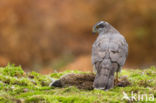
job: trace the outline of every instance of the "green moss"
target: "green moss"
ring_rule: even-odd
[[[155,98],[155,101],[150,102],[150,103],[154,103],[156,102],[156,69],[155,67],[151,67],[147,69],[143,70],[139,70],[123,69],[121,73],[120,72],[120,76],[124,76],[126,75],[131,83],[131,85],[126,87],[113,87],[115,88],[108,90],[110,91],[96,90],[97,89],[91,90],[79,90],[78,88],[71,86],[73,87],[59,88],[52,88],[48,86],[52,79],[53,78],[59,78],[63,75],[70,73],[83,73],[85,72],[75,71],[67,71],[59,73],[53,73],[49,75],[43,75],[35,72],[25,73],[23,71],[20,67],[16,67],[13,65],[9,65],[6,67],[0,68],[0,103],[14,103],[18,102],[31,103],[102,103],[100,102],[109,103],[126,103],[131,101],[126,100],[122,100],[123,96],[123,92],[127,93],[128,96],[131,96],[132,91],[137,94],[153,94]],[[140,101],[139,103],[143,103],[146,102],[145,99],[144,101]]]
[[[81,97],[75,96],[70,95],[72,96],[60,96],[52,95],[54,96],[48,95],[36,95],[34,96],[33,96],[29,98],[27,98],[25,102],[28,103],[33,103],[31,102],[36,103],[40,103],[38,102],[43,103],[90,103],[94,101],[95,101],[97,100],[93,97],[91,98],[80,96]]]
[[[67,70],[66,71],[57,73],[52,73],[50,76],[50,77],[55,78],[59,78],[64,75],[71,73],[85,73],[87,72],[76,71],[78,70],[73,71]]]
[[[7,98],[3,97],[0,97],[0,103],[12,103],[12,101]]]
[[[0,68],[2,69],[1,73],[4,75],[11,76],[15,76],[20,77],[24,75],[24,71],[22,70],[21,66],[17,66],[8,64],[5,68]]]

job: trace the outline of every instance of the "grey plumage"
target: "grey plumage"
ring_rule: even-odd
[[[99,89],[105,89],[103,90],[109,89],[114,87],[114,75],[116,71],[118,73],[121,69],[121,68],[124,64],[126,60],[126,58],[128,54],[128,45],[124,37],[113,27],[108,23],[104,21],[101,21],[99,22],[93,26],[93,32],[97,32],[98,34],[98,36],[92,47],[92,63],[94,67],[96,72],[96,76],[93,85],[93,87]]]

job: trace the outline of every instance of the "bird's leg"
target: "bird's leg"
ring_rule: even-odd
[[[119,81],[118,78],[118,72],[116,72],[115,84],[116,85],[117,85]]]
[[[117,84],[119,80],[118,79],[118,72],[116,72],[116,76]]]

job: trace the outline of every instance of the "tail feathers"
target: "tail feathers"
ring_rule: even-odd
[[[111,69],[108,69],[102,68],[100,72],[96,74],[95,81],[94,79],[93,87],[97,89],[101,89],[106,90],[112,88],[114,85],[114,73],[111,72]]]
[[[106,89],[110,89],[114,87],[114,75],[110,75],[110,76],[107,83],[106,88]]]
[[[108,79],[108,77],[106,76],[96,76],[93,84],[93,87],[97,89],[104,89],[105,90],[107,85]]]

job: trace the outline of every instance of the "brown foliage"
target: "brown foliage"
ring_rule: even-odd
[[[67,0],[28,0],[23,1],[21,0],[1,0],[0,3],[0,64],[6,64],[8,60],[12,63],[20,64],[26,67],[31,67],[35,64],[47,65],[55,58],[59,57],[65,52],[70,52],[74,55],[78,56],[83,54],[87,54],[87,55],[91,53],[91,46],[96,37],[91,35],[91,30],[93,24],[100,20],[105,20],[109,22],[123,34],[126,38],[129,44],[129,57],[128,59],[129,63],[135,63],[139,64],[146,63],[154,63],[156,55],[155,53],[156,49],[156,40],[155,42],[156,34],[155,28],[156,26],[156,12],[155,1],[149,0],[127,0],[123,1],[109,0],[77,0],[79,1]]]

